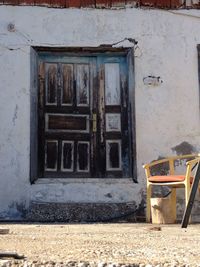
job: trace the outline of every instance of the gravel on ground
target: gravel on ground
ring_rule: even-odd
[[[0,258],[0,266],[11,267],[17,266],[36,267],[42,266],[49,267],[141,267],[150,267],[154,266],[159,267],[172,267],[178,266],[185,267],[200,266],[200,224],[193,225],[189,225],[187,229],[181,229],[180,225],[163,225],[159,228],[150,224],[122,223],[111,224],[0,224],[0,228],[9,228],[9,234],[4,234],[0,235],[0,252],[6,252],[11,251],[27,257],[23,260],[16,260],[8,258]]]

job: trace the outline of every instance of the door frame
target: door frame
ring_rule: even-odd
[[[125,47],[114,48],[109,46],[89,47],[41,47],[35,46],[31,48],[31,58],[30,63],[31,75],[30,98],[30,181],[32,185],[38,178],[39,176],[38,170],[39,172],[38,149],[38,92],[38,82],[38,63],[40,55],[43,54],[58,56],[64,55],[75,56],[93,56],[101,54],[105,54],[109,56],[116,56],[123,55],[126,57],[128,69],[128,93],[129,97],[128,102],[128,112],[130,119],[129,118],[130,123],[129,127],[130,135],[130,156],[133,160],[130,160],[131,164],[131,179],[137,183],[137,176],[136,153],[136,140],[135,117],[135,91],[134,68],[134,47]],[[119,178],[112,178],[115,179],[119,179]],[[123,179],[127,178],[120,178]]]

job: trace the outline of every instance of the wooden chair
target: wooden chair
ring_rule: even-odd
[[[192,174],[192,170],[196,163],[200,162],[200,155],[198,154],[192,154],[194,155],[189,155],[175,156],[155,161],[152,162],[148,164],[143,165],[145,172],[147,180],[147,184],[146,207],[146,222],[150,222],[151,217],[151,213],[150,200],[152,192],[152,186],[156,185],[163,186],[167,186],[171,188],[172,189],[171,193],[171,197],[173,208],[172,206],[173,213],[173,217],[176,218],[176,188],[184,188],[185,190],[185,205],[187,205],[189,198],[190,190],[193,179]],[[169,175],[156,175],[152,176],[151,173],[151,169],[157,165],[161,165],[159,164],[168,164],[169,166]],[[181,175],[179,175],[175,174],[175,161],[178,160],[185,160],[183,159],[187,159],[190,160],[186,162],[186,170],[185,174]]]

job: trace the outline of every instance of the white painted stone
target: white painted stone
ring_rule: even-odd
[[[165,156],[175,154],[171,149],[185,140],[199,150],[200,144],[198,62],[197,50],[196,46],[200,43],[200,26],[199,22],[200,10],[185,10],[168,12],[163,10],[147,10],[131,8],[118,10],[68,9],[51,9],[43,7],[24,7],[0,6],[0,120],[1,124],[0,141],[0,218],[15,218],[21,214],[20,210],[28,207],[30,201],[51,202],[111,202],[115,203],[136,201],[139,205],[145,195],[146,184],[142,164],[156,159],[160,156]],[[136,135],[138,184],[134,184],[132,179],[107,180],[93,179],[70,179],[64,182],[59,179],[49,180],[50,179],[39,180],[32,186],[29,181],[30,163],[30,76],[30,46],[37,46],[98,46],[105,43],[112,44],[124,39],[125,37],[134,39],[138,41],[138,45],[135,62]],[[163,82],[151,90],[143,82],[143,78],[148,76],[161,77]],[[12,22],[15,26],[15,32],[9,32],[7,26]],[[112,195],[112,198],[107,197],[108,193]]]

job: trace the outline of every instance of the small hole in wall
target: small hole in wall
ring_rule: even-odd
[[[10,32],[15,32],[16,31],[15,24],[13,23],[9,23],[7,27],[7,30]]]
[[[160,76],[146,76],[148,77],[144,77],[143,80],[144,85],[154,86],[158,86],[163,83],[163,81]]]

